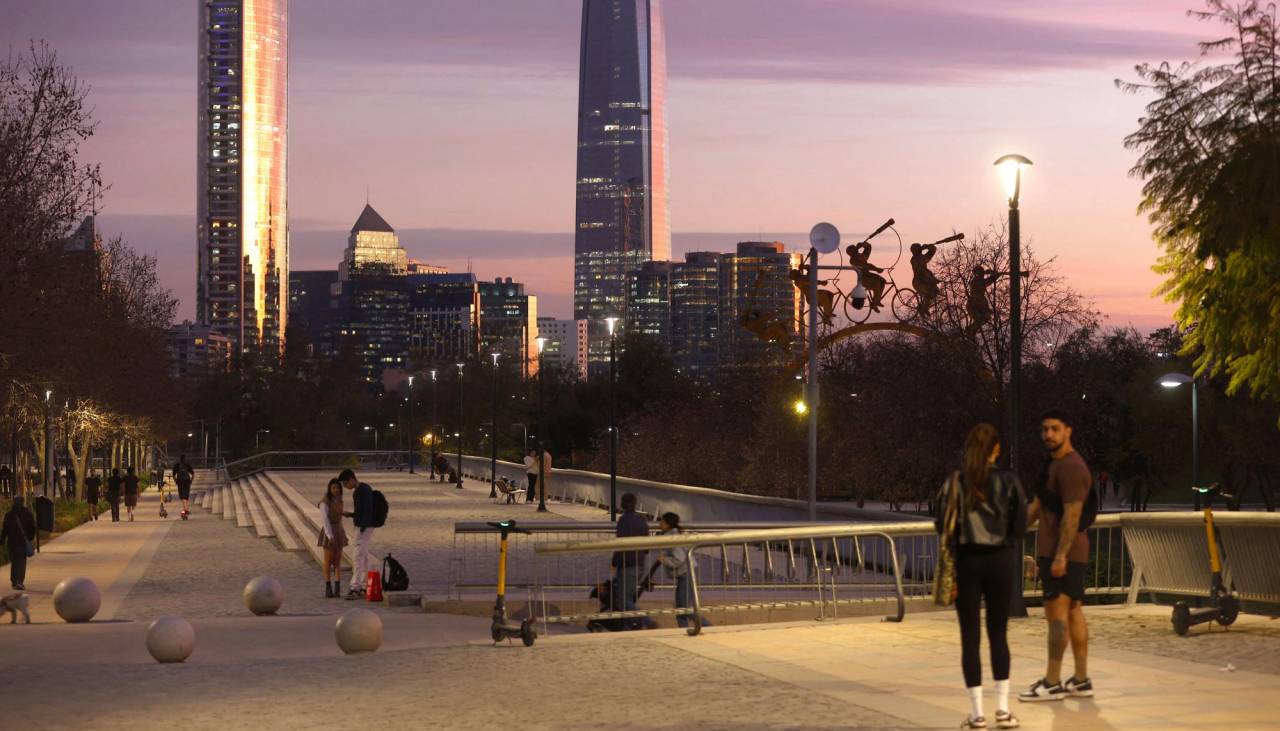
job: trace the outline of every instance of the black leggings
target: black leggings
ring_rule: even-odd
[[[976,687],[982,684],[980,649],[981,632],[980,623],[980,605],[985,597],[987,610],[986,623],[994,680],[1008,680],[1010,673],[1010,653],[1006,632],[1012,595],[1017,577],[1013,563],[1014,547],[985,547],[961,546],[956,558],[958,594],[955,604],[960,626],[962,646],[962,666],[966,687]]]

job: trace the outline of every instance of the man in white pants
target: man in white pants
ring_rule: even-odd
[[[355,559],[349,591],[345,598],[349,600],[359,599],[364,595],[366,582],[370,564],[369,557],[372,538],[374,530],[373,492],[370,486],[357,480],[353,470],[345,469],[337,476],[344,488],[352,491],[353,512],[345,514],[352,518],[356,530],[355,545]]]

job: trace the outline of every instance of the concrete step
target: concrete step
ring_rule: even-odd
[[[212,494],[212,498],[208,507],[214,515],[220,516],[222,512],[222,499],[223,487],[220,486],[213,489]]]
[[[321,528],[321,518],[317,504],[319,499],[314,503],[310,503],[289,481],[285,474],[269,471],[263,475],[273,481],[280,490],[293,504],[312,527],[317,537]],[[346,565],[353,566],[355,561],[354,544],[354,534],[348,530],[348,545],[342,549]],[[350,493],[346,492],[344,499],[350,501]]]
[[[223,488],[223,494],[222,517],[226,520],[235,520],[236,516],[235,506],[236,508],[234,485],[228,485]]]
[[[318,528],[304,517],[298,506],[288,495],[289,490],[280,487],[278,483],[273,480],[270,473],[262,473],[255,476],[260,479],[260,483],[275,502],[276,506],[284,520],[298,537],[303,548],[309,552],[319,565],[323,565],[323,549],[317,545]]]
[[[240,484],[252,525],[258,537],[262,538],[273,537],[275,534],[251,485],[245,480],[239,480],[237,484]]]
[[[303,550],[303,546],[283,516],[279,507],[267,488],[256,474],[245,478],[252,488],[262,507],[266,517],[271,524],[275,537],[283,549],[289,551],[296,551]]]
[[[243,528],[253,527],[252,517],[248,510],[243,485],[238,481],[231,485],[235,507],[235,517],[237,526]]]

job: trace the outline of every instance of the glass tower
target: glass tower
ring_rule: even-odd
[[[287,150],[287,0],[199,0],[198,46],[197,219],[197,316],[200,323],[229,338],[236,352],[259,351],[276,357],[282,352],[288,307]]]
[[[607,360],[607,337],[603,337],[606,316],[627,317],[628,279],[645,261],[670,259],[667,182],[667,139],[665,121],[666,70],[665,47],[660,0],[583,0],[577,146],[574,318],[589,320],[592,364]]]

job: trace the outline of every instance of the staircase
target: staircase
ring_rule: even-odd
[[[251,529],[258,538],[273,539],[283,551],[306,551],[319,565],[323,565],[323,549],[317,545],[321,526],[319,510],[290,485],[271,472],[259,472],[237,479],[228,484],[220,484],[215,478],[198,475],[193,487],[193,504],[225,520],[234,521],[237,527]],[[354,564],[354,547],[350,544],[343,549],[344,562],[348,567]]]

